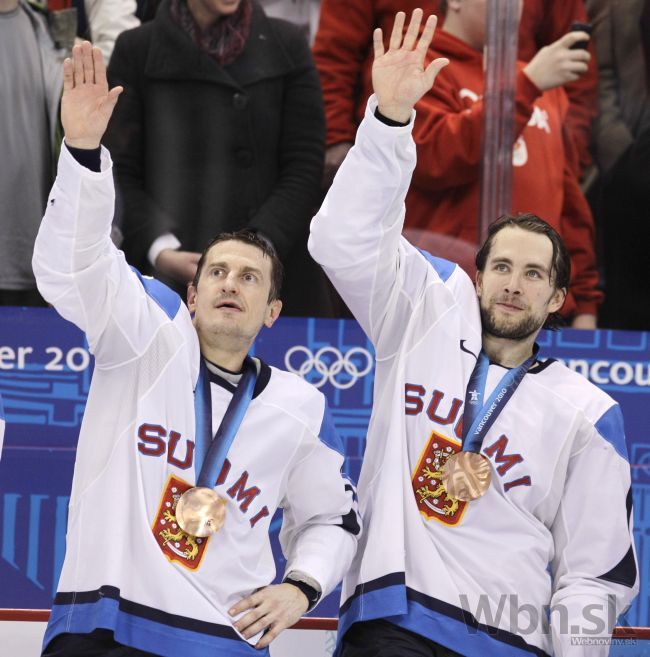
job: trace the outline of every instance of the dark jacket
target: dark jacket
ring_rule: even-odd
[[[267,18],[260,6],[254,5],[251,31],[246,47],[235,62],[223,68],[201,51],[181,28],[171,20],[169,0],[162,3],[153,21],[123,33],[118,39],[109,67],[109,84],[125,86],[104,139],[112,154],[123,210],[124,250],[130,262],[147,273],[151,268],[146,255],[155,239],[171,231],[180,241],[183,249],[200,252],[216,233],[248,227],[259,230],[273,241],[286,268],[284,293],[285,313],[321,315],[323,276],[306,252],[308,226],[318,200],[324,145],[324,120],[319,82],[307,43],[297,27],[283,21]]]
[[[650,115],[650,98],[646,81],[646,66],[650,66],[650,53],[644,53],[640,21],[644,8],[644,0],[587,0],[586,7],[594,27],[593,38],[595,44],[600,76],[599,92],[600,112],[594,127],[593,139],[597,161],[603,174],[609,173],[621,157],[648,126]]]

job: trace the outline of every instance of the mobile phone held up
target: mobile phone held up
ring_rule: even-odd
[[[591,35],[593,27],[590,23],[576,21],[571,24],[570,31],[574,32],[576,31],[585,32]],[[571,46],[571,49],[588,49],[588,40],[582,40],[575,43]]]

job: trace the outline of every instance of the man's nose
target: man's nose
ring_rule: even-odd
[[[222,279],[222,287],[225,292],[232,293],[236,293],[238,290],[238,278],[236,272],[229,272],[227,276]]]
[[[520,294],[522,289],[522,279],[521,274],[513,270],[505,282],[505,291],[512,294]]]

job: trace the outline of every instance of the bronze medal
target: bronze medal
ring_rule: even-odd
[[[175,511],[176,520],[180,528],[188,534],[195,537],[206,537],[218,531],[224,525],[226,513],[226,501],[217,494],[213,489],[205,487],[193,487],[182,494],[177,503]]]
[[[467,502],[483,496],[490,486],[492,475],[492,468],[487,458],[480,454],[467,451],[463,451],[450,456],[442,468],[442,483],[446,491],[447,495],[458,500]]]

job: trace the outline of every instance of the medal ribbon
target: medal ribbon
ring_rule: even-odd
[[[499,415],[518,387],[526,373],[536,360],[539,348],[535,343],[532,356],[516,368],[508,370],[498,383],[487,401],[481,405],[481,401],[473,400],[472,396],[478,396],[479,400],[484,398],[485,389],[489,366],[489,358],[482,349],[467,386],[464,409],[462,439],[463,451],[479,453],[485,436]]]
[[[203,358],[201,360],[199,376],[195,393],[196,442],[195,447],[195,471],[199,472],[196,484],[197,487],[213,488],[222,469],[229,450],[239,429],[252,398],[257,378],[257,369],[252,359],[248,355],[244,361],[242,376],[224,414],[216,433],[212,437],[212,406],[209,373]]]

